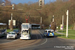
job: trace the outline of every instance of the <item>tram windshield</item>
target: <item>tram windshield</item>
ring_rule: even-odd
[[[22,28],[27,29],[28,29],[28,25],[22,25]]]

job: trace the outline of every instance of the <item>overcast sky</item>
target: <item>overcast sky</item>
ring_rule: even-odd
[[[21,3],[28,3],[29,1],[35,3],[33,2],[38,2],[40,0],[11,0],[11,2],[16,4]],[[50,2],[51,1],[52,2],[56,0],[45,0],[45,4]]]

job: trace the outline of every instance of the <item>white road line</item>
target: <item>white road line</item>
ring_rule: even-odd
[[[42,44],[39,45],[42,45],[46,43],[48,41],[46,37],[45,43],[44,41]],[[42,34],[43,33],[39,31],[41,34]],[[41,35],[39,36],[43,37]]]
[[[44,45],[47,41],[47,37],[45,41],[46,42],[44,42],[41,44],[39,45]]]
[[[40,44],[27,47],[26,47],[23,49],[28,48],[35,47],[43,45],[48,41],[46,37],[44,42]],[[39,37],[37,36],[36,34],[37,38]],[[40,34],[41,38],[43,37],[41,36]],[[39,32],[41,33],[40,30]],[[20,48],[19,50],[21,50]]]

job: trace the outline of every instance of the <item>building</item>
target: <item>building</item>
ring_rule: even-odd
[[[39,6],[42,7],[44,6],[44,0],[39,0]]]

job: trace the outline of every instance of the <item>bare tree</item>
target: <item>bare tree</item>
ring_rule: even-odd
[[[11,5],[11,2],[9,0],[5,0],[5,4],[6,6]]]

